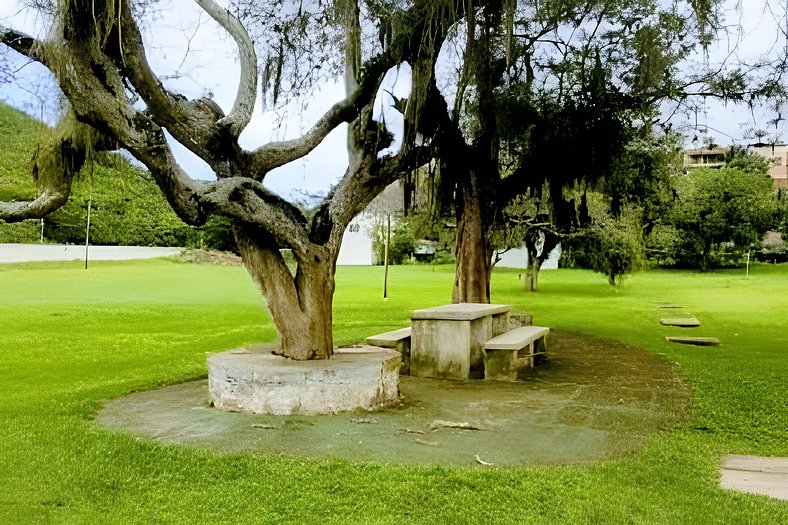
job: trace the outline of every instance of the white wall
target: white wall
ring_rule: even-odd
[[[527,250],[524,247],[510,250],[501,255],[501,259],[495,266],[505,268],[511,268],[524,269],[527,267],[528,257]],[[546,261],[542,264],[541,269],[557,269],[562,247],[559,245],[555,247]]]
[[[527,251],[524,247],[521,248],[511,249],[502,254],[499,262],[494,266],[502,268],[512,268],[523,269],[527,267],[528,256]]]
[[[369,224],[364,220],[363,216],[358,216],[345,230],[337,261],[337,265],[372,265],[372,240],[368,234]]]

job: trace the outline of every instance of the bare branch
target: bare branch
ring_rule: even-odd
[[[227,10],[218,5],[212,0],[194,0],[204,10],[231,35],[238,45],[241,69],[238,89],[235,101],[230,114],[219,120],[218,124],[227,126],[234,137],[238,137],[251,120],[255,104],[258,72],[257,67],[257,58],[252,40],[245,28],[238,19]]]
[[[252,162],[255,179],[261,180],[268,171],[304,156],[312,150],[335,128],[341,123],[350,122],[358,116],[360,109],[372,99],[387,68],[387,61],[381,60],[367,68],[361,83],[353,94],[331,107],[315,124],[308,132],[299,138],[266,144],[252,152]]]

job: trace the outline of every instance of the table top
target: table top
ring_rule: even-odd
[[[513,307],[512,305],[500,304],[470,303],[456,303],[426,309],[414,310],[411,317],[414,320],[456,320],[460,321],[477,319],[483,317],[507,312]]]

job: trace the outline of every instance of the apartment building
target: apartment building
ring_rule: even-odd
[[[772,178],[776,187],[788,188],[788,144],[775,144],[755,143],[747,146],[747,151],[755,153],[765,158],[769,163],[768,173]],[[724,166],[724,157],[729,148],[702,148],[698,149],[687,149],[684,153],[684,166],[688,168],[699,167],[716,168]]]

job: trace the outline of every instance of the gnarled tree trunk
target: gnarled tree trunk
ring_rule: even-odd
[[[235,236],[245,267],[266,297],[270,313],[281,337],[281,355],[300,360],[329,358],[333,352],[332,323],[332,308],[336,254],[325,248],[317,246],[311,247],[305,256],[297,256],[297,267],[294,275],[287,266],[276,244],[262,232],[247,228],[237,227]]]
[[[477,175],[472,172],[463,186],[461,206],[457,229],[457,242],[455,250],[456,262],[456,271],[452,299],[452,303],[490,303],[490,284],[492,249],[491,245],[486,236],[483,205],[485,201],[480,189],[480,182]]]
[[[544,262],[548,259],[550,254],[558,244],[560,239],[557,235],[551,232],[547,232],[541,235],[527,235],[525,241],[526,248],[528,253],[528,263],[526,271],[525,289],[534,293],[538,288],[538,282],[540,269]],[[539,240],[541,240],[541,252],[539,249]]]

